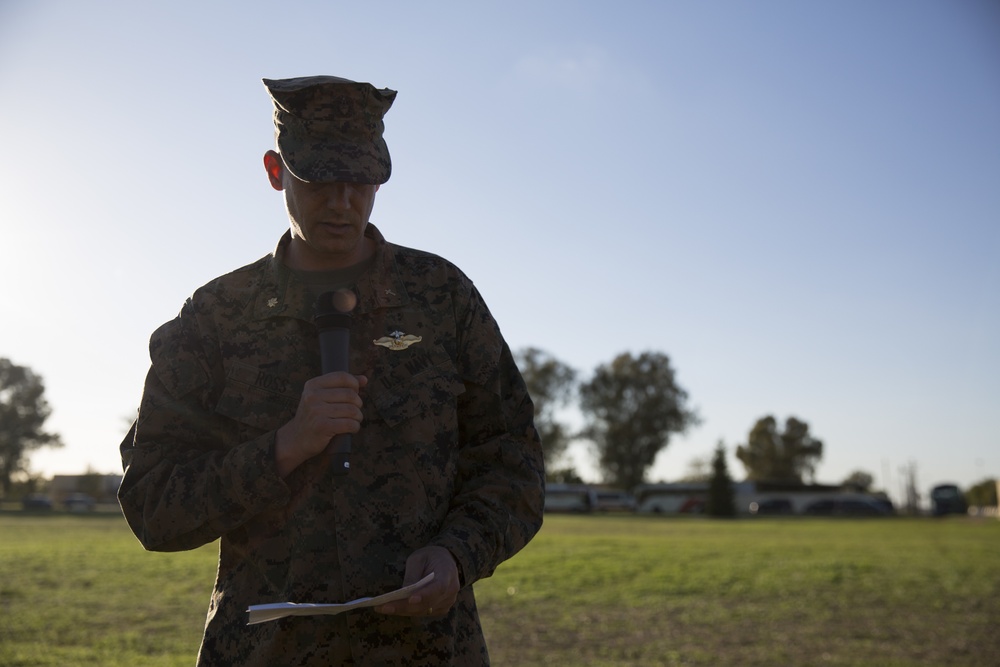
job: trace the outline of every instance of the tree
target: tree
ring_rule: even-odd
[[[555,414],[558,409],[568,403],[574,394],[576,386],[576,371],[547,353],[536,348],[530,347],[517,352],[516,359],[534,405],[535,425],[541,439],[546,469],[553,468],[566,449],[571,438],[569,430],[557,420]]]
[[[849,475],[841,484],[842,488],[860,493],[867,493],[871,491],[874,483],[874,478],[871,474],[861,470],[856,470]]]
[[[982,481],[969,488],[964,494],[965,499],[969,507],[996,507],[998,504],[998,491],[997,480],[990,478]]]
[[[646,471],[652,464],[659,451],[666,447],[672,434],[681,433],[699,421],[697,415],[687,407],[688,393],[678,386],[668,357],[660,353],[644,352],[637,358],[628,353],[619,355],[610,364],[598,366],[591,380],[580,387],[580,397],[586,423],[584,435],[592,440],[600,467],[608,482],[620,488],[631,489],[644,481]]]
[[[808,424],[793,417],[787,418],[783,432],[778,432],[776,419],[772,416],[767,416],[758,420],[750,432],[747,444],[738,446],[736,455],[745,467],[748,479],[758,481],[769,481],[802,484],[806,476],[813,478],[815,474],[815,465],[822,456],[823,450],[823,442],[810,436]]]
[[[44,388],[41,378],[28,368],[15,365],[7,358],[0,358],[0,488],[5,496],[9,494],[15,473],[26,471],[27,453],[43,446],[62,447],[59,435],[43,431],[42,427],[51,411],[44,397]]]
[[[4,494],[8,497],[19,498],[42,492],[49,480],[45,478],[42,473],[35,473],[26,471],[13,476],[9,494]]]
[[[735,496],[732,486],[732,479],[729,473],[726,461],[724,443],[719,441],[712,460],[712,475],[710,479],[706,511],[709,516],[722,517],[732,517],[736,515]]]
[[[579,475],[575,468],[570,467],[555,469],[551,470],[546,468],[546,478],[548,482],[568,484],[585,484],[584,480]]]

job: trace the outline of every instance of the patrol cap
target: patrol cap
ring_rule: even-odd
[[[389,89],[378,89],[369,83],[362,83],[332,76],[311,76],[285,79],[262,79],[273,102],[277,148],[290,172],[304,182],[344,181],[371,184],[382,184],[389,179],[391,172],[390,154],[382,135],[384,130],[383,116],[391,106],[397,93]]]

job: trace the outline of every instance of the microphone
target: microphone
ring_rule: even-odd
[[[323,373],[349,370],[349,352],[351,317],[349,312],[355,306],[356,296],[349,290],[339,290],[323,293],[317,298],[314,322],[318,329],[321,360],[321,368]],[[336,476],[346,475],[350,469],[351,433],[335,435],[331,440],[332,454],[332,474]]]

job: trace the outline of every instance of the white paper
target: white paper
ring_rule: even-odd
[[[249,617],[248,625],[270,621],[289,616],[324,615],[333,615],[354,609],[377,606],[394,601],[408,598],[415,591],[434,579],[433,571],[419,581],[412,584],[375,597],[366,597],[343,603],[298,603],[288,602],[253,605],[248,608]]]

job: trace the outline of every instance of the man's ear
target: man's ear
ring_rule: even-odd
[[[263,157],[264,166],[268,176],[269,181],[273,189],[280,191],[284,189],[283,185],[284,165],[283,161],[279,154],[273,150],[268,150]]]

